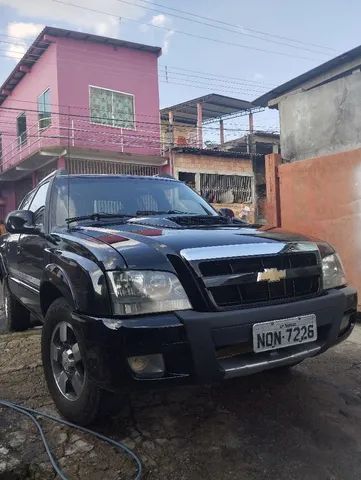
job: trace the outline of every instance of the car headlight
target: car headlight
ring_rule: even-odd
[[[155,271],[142,271],[130,270],[128,271],[112,271],[107,273],[109,281],[114,314],[121,315],[132,315],[190,309],[192,308],[190,304],[187,296],[177,276],[169,272]]]
[[[346,284],[346,280],[341,260],[338,254],[334,253],[326,256],[322,259],[323,283],[324,289],[329,289],[338,287],[342,286]]]

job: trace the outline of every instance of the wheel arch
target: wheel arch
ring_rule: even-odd
[[[78,306],[75,293],[70,280],[66,272],[60,267],[54,264],[48,264],[45,268],[40,287],[40,304],[43,317],[45,316],[49,307],[56,299],[61,297],[65,298],[74,309],[78,309]]]

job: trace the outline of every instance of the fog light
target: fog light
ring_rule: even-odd
[[[342,319],[340,327],[340,331],[341,333],[348,329],[350,325],[350,315],[344,315],[343,319]]]
[[[128,357],[128,363],[132,371],[139,377],[147,377],[149,378],[160,377],[164,375],[165,368],[163,356],[162,354],[153,354],[149,355]]]

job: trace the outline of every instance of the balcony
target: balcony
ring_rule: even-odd
[[[14,140],[3,149],[2,160],[0,166],[0,180],[11,181],[19,179],[36,170],[45,166],[59,157],[68,157],[73,159],[93,160],[119,162],[161,166],[166,163],[165,158],[161,156],[161,150],[160,131],[158,125],[137,122],[136,129],[132,130],[101,125],[92,123],[87,119],[71,116],[52,114],[51,123],[46,128],[42,128],[44,124],[44,119],[36,122],[25,131],[21,137]]]

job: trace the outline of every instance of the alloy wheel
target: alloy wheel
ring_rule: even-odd
[[[52,335],[50,353],[52,370],[54,379],[59,390],[64,397],[71,401],[77,400],[80,396],[84,388],[86,378],[86,374],[79,347],[79,343],[74,330],[70,323],[64,321],[59,323],[55,328]]]

